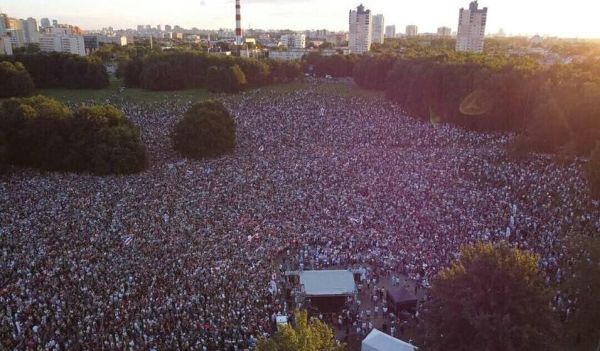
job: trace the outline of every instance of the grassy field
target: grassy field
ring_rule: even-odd
[[[123,100],[135,103],[159,103],[167,100],[174,99],[189,101],[199,101],[208,98],[210,95],[208,91],[204,89],[195,89],[180,91],[165,92],[165,91],[156,92],[142,89],[126,88],[120,93],[119,92],[123,86],[120,80],[112,79],[108,88],[96,90],[92,89],[39,89],[34,93],[38,95],[44,95],[66,103],[71,103],[78,104],[87,102],[102,103],[107,102],[108,99],[117,97]]]
[[[166,101],[175,99],[183,101],[199,101],[204,100],[212,96],[206,89],[196,89],[177,91],[153,91],[135,88],[124,88],[121,80],[115,79],[111,79],[109,88],[96,90],[92,89],[63,89],[59,88],[49,89],[42,89],[36,90],[35,94],[47,96],[58,100],[65,103],[78,104],[89,102],[90,103],[106,103],[110,99],[117,100],[122,100],[134,103],[160,103]],[[370,91],[360,88],[349,81],[325,81],[315,85],[305,81],[299,81],[290,83],[275,85],[262,88],[265,92],[275,92],[279,94],[291,93],[295,91],[308,88],[325,96],[332,95],[350,97],[382,97],[384,93]]]

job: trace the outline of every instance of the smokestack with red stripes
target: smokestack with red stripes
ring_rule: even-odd
[[[235,35],[236,35],[235,41],[238,46],[243,44],[242,34],[241,19],[241,9],[240,0],[236,0],[236,31]]]

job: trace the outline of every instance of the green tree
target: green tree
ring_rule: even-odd
[[[206,85],[208,90],[212,92],[219,92],[223,91],[224,82],[223,79],[223,70],[216,66],[212,66],[208,68],[206,76]]]
[[[74,114],[64,105],[55,100],[40,96],[30,98],[12,99],[0,104],[0,131],[2,131],[2,150],[4,163],[17,166],[30,167],[53,171],[91,172],[99,175],[112,174],[133,173],[143,170],[146,164],[146,152],[137,128],[128,121],[121,112],[111,106],[93,106],[81,107]]]
[[[314,320],[308,321],[307,311],[296,311],[295,316],[295,326],[285,325],[270,339],[263,338],[259,339],[257,346],[257,351],[342,351],[346,349],[345,345],[338,345],[333,330],[320,320]]]
[[[221,102],[210,100],[193,105],[185,114],[182,120],[176,124],[173,134],[174,148],[180,153],[185,156],[194,159],[198,159],[216,157],[232,151],[235,147],[236,129],[235,122]]]
[[[223,78],[225,80],[224,91],[228,93],[235,93],[240,91],[244,89],[247,84],[246,76],[239,66],[237,64],[230,67],[225,71],[226,73]]]
[[[13,63],[6,61],[0,62],[0,86],[0,98],[13,97],[19,97],[30,96],[34,90],[34,84],[32,78],[24,67],[20,62]]]
[[[558,151],[560,147],[566,144],[570,139],[570,128],[563,111],[556,100],[551,98],[547,101],[540,103],[534,113],[532,122],[528,129],[531,147],[536,151],[552,153]]]
[[[567,277],[564,288],[574,305],[572,306],[573,312],[566,322],[569,337],[567,344],[572,345],[578,350],[600,350],[600,238],[590,233],[586,235],[578,235],[573,237],[571,241],[572,245],[570,254],[572,265],[566,267]]]
[[[471,247],[464,247],[459,258],[451,267],[441,271],[433,281],[430,301],[426,304],[423,316],[425,329],[425,345],[428,350],[487,350],[492,351],[515,350],[548,350],[552,348],[556,327],[555,317],[550,309],[550,295],[544,284],[544,280],[537,267],[538,258],[529,252],[511,249],[506,243],[495,245],[479,243]]]
[[[586,176],[589,184],[592,197],[596,199],[600,199],[600,142],[597,142],[596,146],[592,153],[588,164],[586,168]]]

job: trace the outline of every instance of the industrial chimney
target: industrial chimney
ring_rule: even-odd
[[[235,35],[236,35],[235,41],[238,46],[242,45],[243,43],[242,35],[241,22],[241,9],[240,0],[236,0],[236,31]]]

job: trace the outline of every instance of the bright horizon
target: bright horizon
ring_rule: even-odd
[[[234,0],[146,0],[141,7],[139,0],[100,1],[72,0],[0,0],[0,12],[7,13],[10,17],[23,18],[32,17],[38,20],[45,17],[78,26],[85,30],[95,30],[111,26],[115,29],[135,28],[139,25],[179,25],[184,28],[214,29],[225,28],[234,29]],[[479,0],[480,6],[489,8],[486,34],[493,34],[502,29],[509,35],[546,35],[570,38],[600,38],[600,25],[596,18],[600,10],[600,3],[594,0],[549,1],[535,0]],[[242,28],[247,29],[280,29],[303,30],[311,29],[348,30],[348,11],[360,4],[361,0],[242,0]],[[456,31],[458,20],[458,12],[461,7],[468,7],[470,0],[420,0],[416,1],[392,0],[363,0],[363,4],[375,14],[383,13],[386,25],[396,25],[397,32],[404,33],[405,27],[410,24],[418,25],[420,33],[435,32],[438,27],[447,26]]]

